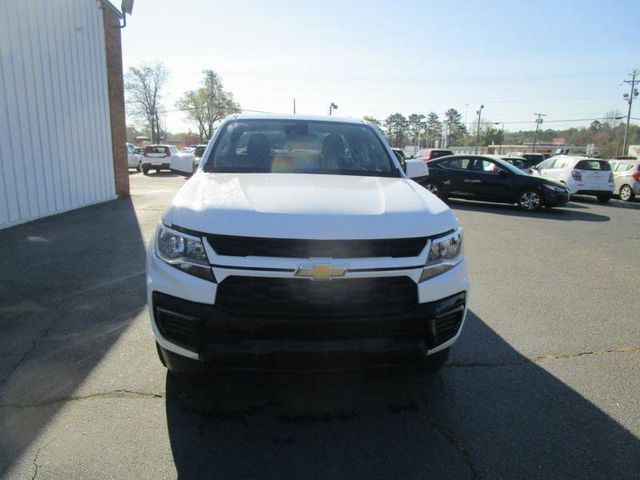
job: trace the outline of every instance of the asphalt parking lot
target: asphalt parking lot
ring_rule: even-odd
[[[168,376],[157,359],[146,308],[144,268],[145,245],[167,204],[184,179],[167,174],[153,175],[131,174],[132,197],[37,221],[0,232],[0,328],[0,476],[7,478],[218,478],[222,479],[499,478],[578,478],[611,479],[640,478],[640,304],[639,283],[640,204],[602,204],[586,199],[549,212],[523,213],[510,206],[451,201],[464,230],[472,292],[466,328],[446,367],[436,376],[424,377],[396,372],[337,377],[223,377],[195,386]]]

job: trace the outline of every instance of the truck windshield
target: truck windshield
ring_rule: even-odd
[[[205,163],[204,172],[260,173],[305,173],[366,176],[399,177],[400,173],[397,166],[388,154],[380,139],[368,125],[319,121],[264,119],[239,119],[225,125]]]

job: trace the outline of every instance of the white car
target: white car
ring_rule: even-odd
[[[127,150],[128,164],[128,168],[135,168],[137,172],[141,172],[142,159],[142,155],[135,153],[135,149],[136,149],[135,145],[130,143],[126,143]]]
[[[179,154],[177,147],[172,145],[149,145],[144,148],[141,168],[145,176],[146,174],[147,176],[150,170],[154,170],[158,173],[162,170],[170,170],[172,163]]]
[[[607,203],[612,196],[615,188],[613,175],[609,162],[605,160],[575,156],[568,156],[560,155],[546,160],[532,169],[532,174],[555,180],[567,186],[571,194],[588,195],[596,196],[600,202]]]
[[[408,160],[405,173],[380,131],[362,120],[282,115],[234,115],[223,122],[204,153],[203,164],[178,192],[161,221],[147,251],[147,282],[150,319],[161,361],[174,373],[189,375],[214,367],[277,369],[347,369],[410,362],[429,370],[440,368],[461,331],[466,313],[468,284],[460,225],[451,210],[439,199],[409,178],[428,175],[428,168],[422,161]]]

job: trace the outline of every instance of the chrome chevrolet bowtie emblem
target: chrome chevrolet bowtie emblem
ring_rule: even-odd
[[[318,265],[306,266],[299,266],[294,274],[297,276],[310,278],[315,281],[327,281],[332,279],[332,278],[344,276],[347,270],[347,267],[334,267],[328,264],[316,264]]]

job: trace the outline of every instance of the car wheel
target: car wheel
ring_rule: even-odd
[[[603,203],[608,203],[611,197],[608,195],[598,195],[597,198],[598,202]]]
[[[143,167],[142,171],[144,175],[148,175],[149,174],[149,170],[144,168]]]
[[[519,194],[518,199],[518,205],[521,209],[529,211],[533,211],[539,209],[542,205],[542,198],[539,192],[532,190],[525,190]]]
[[[156,173],[159,174],[161,170],[162,169],[155,169]]]
[[[424,183],[424,187],[434,195],[438,197],[443,200],[446,200],[446,196],[443,191],[437,183],[429,182],[425,184]]]
[[[422,360],[421,364],[421,368],[423,372],[430,373],[435,373],[443,367],[446,362],[450,354],[451,346],[436,353],[427,356]]]
[[[141,162],[138,162],[137,166],[136,167],[136,172],[139,172],[137,173],[141,172],[142,168],[141,167]]]
[[[632,188],[628,185],[624,185],[620,188],[619,195],[620,200],[625,201],[629,201],[633,199],[634,195]]]

